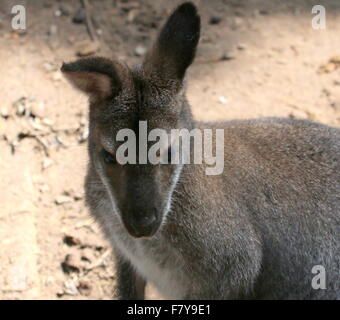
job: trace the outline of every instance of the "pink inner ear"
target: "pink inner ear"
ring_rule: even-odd
[[[64,73],[68,80],[75,86],[79,89],[83,91],[91,96],[94,96],[100,98],[105,98],[109,96],[112,92],[112,85],[110,77],[101,73],[93,72],[69,71],[64,72]]]

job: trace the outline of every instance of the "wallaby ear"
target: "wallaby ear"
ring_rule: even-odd
[[[155,73],[167,79],[175,79],[182,80],[188,67],[192,62],[195,56],[196,49],[200,35],[200,18],[194,4],[190,2],[186,2],[179,6],[172,14],[162,29],[157,40],[153,48],[146,57],[144,64],[144,69],[148,72]]]
[[[84,58],[71,63],[63,63],[61,70],[68,80],[77,88],[88,94],[91,97],[102,99],[108,98],[121,89],[121,82],[117,73],[117,69],[114,62],[108,59],[99,57],[95,57],[91,58]]]

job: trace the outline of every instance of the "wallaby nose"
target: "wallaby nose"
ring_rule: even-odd
[[[155,213],[150,213],[152,214],[144,215],[139,215],[135,216],[131,219],[130,224],[132,230],[132,235],[136,237],[149,237],[153,235],[157,229],[158,221],[157,217]]]

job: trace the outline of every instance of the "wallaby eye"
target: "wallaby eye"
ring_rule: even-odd
[[[102,156],[105,163],[108,164],[114,164],[116,163],[116,159],[114,155],[110,153],[105,150],[102,151]]]

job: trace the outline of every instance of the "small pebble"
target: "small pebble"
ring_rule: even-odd
[[[94,42],[87,40],[80,42],[76,45],[76,54],[81,57],[88,56],[93,54],[97,52],[98,48],[98,45]]]
[[[85,127],[80,137],[79,138],[79,143],[83,143],[83,142],[87,141],[89,135],[89,131],[88,127]]]
[[[230,53],[226,52],[227,53],[223,53],[222,57],[221,55],[221,60],[226,61],[230,60],[235,59],[235,56]]]
[[[225,105],[229,102],[228,101],[224,96],[220,96],[218,100],[221,104]]]
[[[72,280],[68,280],[64,282],[64,293],[70,295],[75,295],[79,294],[78,290],[75,284]]]
[[[53,165],[54,163],[54,161],[53,160],[49,158],[45,158],[42,163],[42,167],[44,170]]]
[[[59,195],[61,196],[57,196],[55,200],[55,202],[57,205],[61,205],[65,203],[68,203],[73,201],[73,198],[69,196],[65,195]]]
[[[54,121],[50,119],[47,118],[43,118],[42,121],[43,124],[47,126],[52,126],[54,123]]]
[[[27,99],[24,97],[22,97],[13,104],[17,116],[22,116],[28,113],[29,113],[27,106]]]
[[[43,102],[39,102],[41,103],[36,103],[32,104],[31,109],[31,114],[36,117],[43,118],[44,118],[45,114],[45,106]]]
[[[54,12],[55,17],[60,17],[62,15],[62,11],[59,9]]]
[[[7,119],[9,117],[9,113],[6,107],[2,107],[0,113],[1,111],[1,116],[5,119]]]
[[[57,71],[52,74],[52,80],[55,81],[61,81],[63,77],[60,71],[59,70]]]
[[[53,63],[49,62],[45,62],[43,65],[44,70],[47,72],[53,72],[58,70],[58,67]]]
[[[146,47],[145,47],[142,45],[138,45],[135,49],[134,53],[135,53],[136,56],[143,56],[145,55],[147,51]]]

